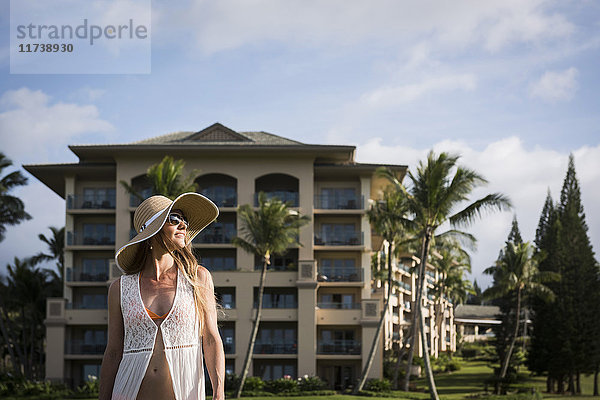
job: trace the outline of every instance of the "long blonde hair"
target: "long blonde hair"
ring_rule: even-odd
[[[152,241],[166,250],[173,257],[176,267],[181,271],[188,282],[192,285],[194,294],[195,306],[200,326],[200,331],[203,332],[204,326],[204,319],[211,306],[216,306],[215,295],[211,293],[210,286],[205,280],[200,279],[199,274],[199,269],[202,268],[199,264],[190,242],[181,248],[177,247],[163,232],[161,228],[155,235],[140,243],[140,245],[136,254],[134,264],[135,268],[130,271],[126,271],[127,274],[135,274],[142,270],[151,254],[152,245]]]

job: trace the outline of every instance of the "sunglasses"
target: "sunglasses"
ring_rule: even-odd
[[[167,222],[171,225],[180,225],[182,222],[185,226],[187,230],[189,224],[186,218],[178,214],[172,213],[168,216]]]

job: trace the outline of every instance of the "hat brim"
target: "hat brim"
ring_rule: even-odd
[[[117,251],[115,257],[116,264],[124,273],[140,269],[133,265],[138,248],[141,243],[155,235],[161,230],[168,217],[169,213],[174,209],[182,211],[188,221],[188,227],[186,233],[186,244],[190,243],[203,229],[216,219],[219,213],[218,207],[210,200],[204,196],[197,193],[185,193],[179,196],[140,232]]]

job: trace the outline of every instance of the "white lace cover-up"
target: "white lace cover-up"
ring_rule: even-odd
[[[118,369],[112,395],[112,400],[135,400],[152,355],[158,330],[161,329],[166,356],[172,380],[176,400],[204,400],[204,372],[202,351],[192,286],[178,270],[176,293],[171,310],[159,327],[153,321],[147,313],[142,300],[139,283],[139,274],[121,276],[120,284],[121,304],[124,326],[124,345],[123,356]]]

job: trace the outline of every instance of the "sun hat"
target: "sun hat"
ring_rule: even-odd
[[[135,210],[133,223],[137,234],[116,252],[115,259],[117,265],[123,272],[132,271],[139,245],[159,232],[165,223],[172,209],[182,211],[188,222],[186,234],[186,243],[190,243],[196,235],[217,218],[219,212],[217,206],[209,199],[197,193],[183,193],[173,200],[161,195],[152,196],[143,201]]]

